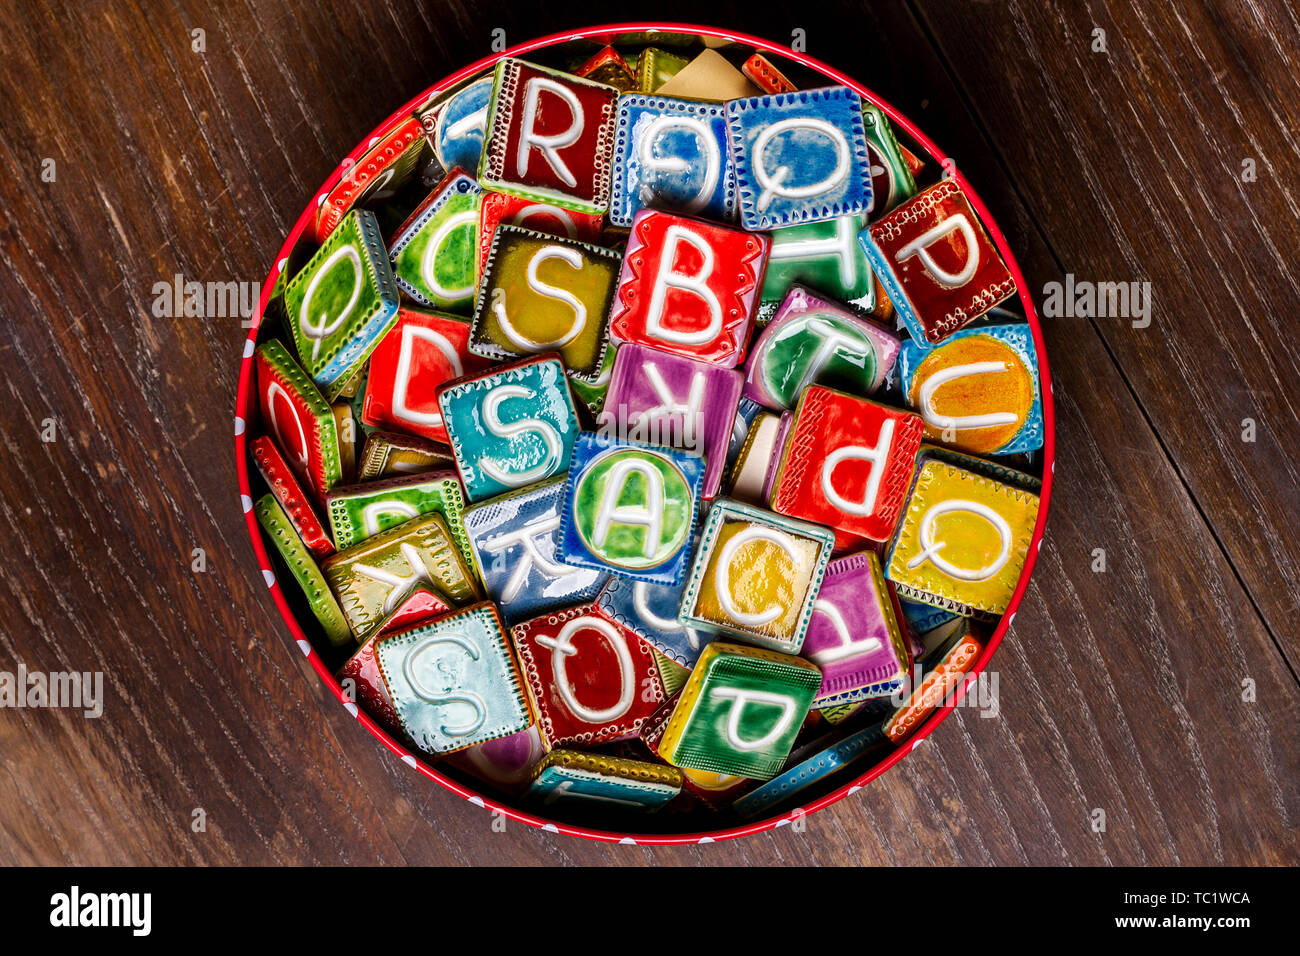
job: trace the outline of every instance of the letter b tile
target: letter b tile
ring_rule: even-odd
[[[648,209],[634,216],[610,323],[610,335],[616,342],[639,344],[731,368],[741,361],[753,318],[770,243],[769,237]]]

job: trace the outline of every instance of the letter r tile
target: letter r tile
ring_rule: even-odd
[[[565,206],[582,212],[602,213],[608,205],[618,89],[508,57],[497,64],[489,112],[488,133],[480,164],[479,179],[484,188]]]

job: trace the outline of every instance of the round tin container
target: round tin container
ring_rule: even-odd
[[[275,283],[296,253],[313,247],[312,232],[317,211],[330,191],[385,131],[408,116],[430,96],[476,74],[490,70],[501,58],[543,53],[549,58],[566,46],[611,42],[616,35],[654,31],[742,44],[777,60],[778,67],[788,62],[825,78],[827,85],[846,85],[880,108],[896,127],[927,154],[925,160],[943,166],[945,154],[911,121],[858,82],[807,55],[743,33],[693,25],[666,23],[630,23],[594,27],[535,39],[473,63],[423,91],[403,105],[350,152],[307,204],[280,250],[268,277],[243,351],[234,419],[236,463],[242,507],[253,550],[277,608],[300,648],[331,693],[365,729],[412,769],[482,808],[540,829],[603,841],[637,844],[700,844],[752,834],[783,826],[856,792],[908,755],[946,718],[963,696],[966,682],[905,741],[874,764],[853,776],[839,775],[835,788],[810,791],[809,799],[796,809],[722,829],[702,828],[700,815],[658,816],[656,829],[649,832],[614,832],[553,820],[528,809],[479,792],[473,779],[430,764],[408,750],[345,695],[337,679],[313,647],[273,573],[253,506],[248,463],[246,424],[257,412],[253,358],[265,309]],[[961,186],[1015,280],[1022,309],[1032,333],[1039,365],[1045,433],[1042,454],[1042,484],[1038,517],[1027,559],[1006,613],[998,621],[970,673],[975,676],[985,668],[1013,620],[1029,581],[1046,524],[1054,470],[1054,406],[1049,366],[1038,318],[1016,258],[982,200],[954,167],[950,174]],[[659,829],[670,821],[680,822],[682,833]]]

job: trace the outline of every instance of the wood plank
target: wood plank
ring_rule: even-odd
[[[1300,371],[1295,319],[1297,272],[1292,252],[1300,243],[1300,195],[1289,173],[1300,161],[1300,16],[1287,0],[1266,0],[1253,4],[1089,5],[1011,1],[1003,8],[920,1],[924,19],[998,149],[998,160],[1016,178],[1018,198],[1038,225],[1061,269],[1091,282],[1149,281],[1155,306],[1149,328],[1138,328],[1127,318],[1057,319],[1063,325],[1089,324],[1099,333],[1198,506],[1286,655],[1293,674],[1300,668],[1300,631],[1294,582],[1300,574],[1300,466],[1291,451],[1300,443],[1300,416],[1294,390]],[[1106,52],[1094,52],[1094,29],[1105,30]],[[1247,160],[1258,178],[1243,182]],[[1242,439],[1253,420],[1255,441]]]

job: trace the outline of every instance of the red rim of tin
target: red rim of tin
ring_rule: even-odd
[[[510,56],[516,56],[570,41],[639,32],[685,33],[751,45],[756,51],[780,55],[852,89],[879,107],[936,161],[942,163],[946,155],[906,117],[857,81],[805,54],[741,32],[677,23],[628,23],[599,26],[541,37],[477,61],[423,91],[392,114],[348,154],[315,195],[289,233],[266,280],[253,323],[244,345],[237,395],[235,426],[236,463],[242,506],[252,546],[273,599],[296,642],[332,695],[382,744],[405,763],[448,790],[488,810],[536,828],[606,842],[633,844],[703,844],[745,836],[784,826],[797,817],[809,815],[861,789],[916,749],[963,699],[970,680],[984,670],[1011,624],[1029,583],[1043,537],[1054,474],[1054,400],[1046,351],[1037,313],[1017,261],[986,206],[958,169],[950,170],[981,219],[1014,278],[1039,360],[1044,422],[1043,470],[1039,513],[1028,556],[1006,613],[1001,617],[966,679],[960,683],[952,697],[886,758],[825,795],[798,808],[761,820],[725,829],[690,833],[618,833],[555,822],[484,796],[424,763],[389,735],[367,713],[345,697],[340,685],[315,651],[291,611],[274,574],[252,506],[245,429],[249,405],[254,396],[253,358],[263,313],[280,272],[302,233],[313,225],[317,209],[341,176],[361,158],[374,136],[410,113],[434,94]]]

